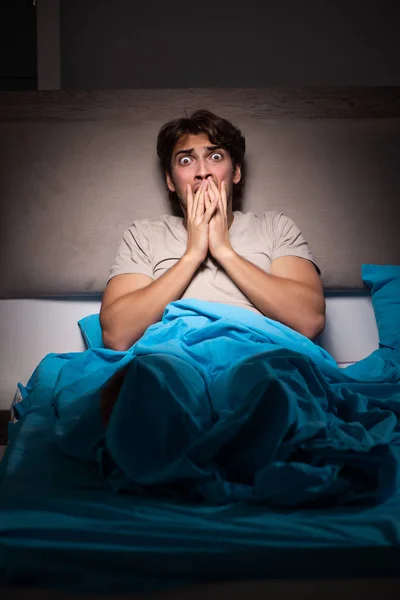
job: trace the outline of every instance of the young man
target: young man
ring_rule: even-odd
[[[233,210],[232,203],[234,188],[241,181],[245,142],[240,130],[227,121],[205,110],[198,110],[190,117],[169,122],[162,127],[158,136],[157,152],[164,170],[169,191],[176,194],[184,217],[165,215],[159,219],[135,221],[125,232],[103,296],[100,318],[105,346],[117,350],[126,350],[141,337],[149,326],[160,320],[167,304],[183,297],[233,304],[249,309],[278,321],[313,339],[323,330],[325,323],[325,304],[322,281],[306,241],[295,223],[281,213],[270,211],[260,216]]]

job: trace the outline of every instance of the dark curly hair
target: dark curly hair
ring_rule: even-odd
[[[169,122],[163,125],[158,135],[157,144],[157,154],[161,162],[164,171],[171,174],[171,162],[173,150],[176,145],[182,136],[189,134],[197,135],[203,133],[207,135],[211,143],[226,149],[230,154],[234,169],[237,165],[242,166],[245,150],[245,139],[242,135],[240,130],[227,120],[214,114],[207,110],[202,109],[194,112],[191,116],[178,119]]]
[[[235,197],[240,197],[244,179],[244,167],[245,139],[240,130],[227,120],[205,109],[201,109],[195,111],[191,116],[181,118],[168,122],[162,126],[159,132],[157,140],[157,154],[160,159],[162,170],[172,176],[172,167],[171,162],[174,148],[181,138],[183,136],[190,134],[195,135],[203,133],[207,135],[211,143],[219,146],[229,152],[233,165],[233,170],[239,165],[242,171],[242,175],[240,184],[235,185],[236,191]],[[176,205],[176,198],[175,194],[170,195],[171,199]]]

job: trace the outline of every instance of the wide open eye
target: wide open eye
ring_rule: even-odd
[[[180,158],[179,163],[180,165],[185,166],[189,164],[190,164],[191,158],[192,157],[186,156],[182,156],[184,157]],[[189,161],[187,162],[182,162],[184,161]]]

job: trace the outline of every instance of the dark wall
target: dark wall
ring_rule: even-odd
[[[292,0],[239,0],[196,3],[190,0],[167,2],[148,0],[140,4],[133,0],[53,0],[60,3],[61,71],[63,89],[136,88],[241,87],[311,85],[400,85],[400,3],[393,0],[350,1]],[[0,90],[35,89],[37,85],[36,8],[32,0],[5,0],[1,3],[0,22]]]
[[[36,8],[31,0],[2,0],[0,7],[0,90],[23,90],[36,89],[37,85],[36,25]]]
[[[400,85],[400,36],[399,3],[392,0],[351,1],[291,0],[194,2],[190,0],[166,2],[123,0],[60,0],[62,83],[63,89],[198,87],[235,87],[309,85]]]

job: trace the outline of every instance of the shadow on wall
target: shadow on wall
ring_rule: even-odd
[[[248,165],[245,159],[242,166],[242,174],[241,181],[237,184],[233,186],[233,210],[243,211],[243,208],[245,196],[245,190],[248,173]],[[166,184],[164,171],[160,163],[158,165],[161,186],[163,186],[168,196],[170,210],[172,215],[181,217],[182,213],[177,196],[175,192],[170,192]]]

